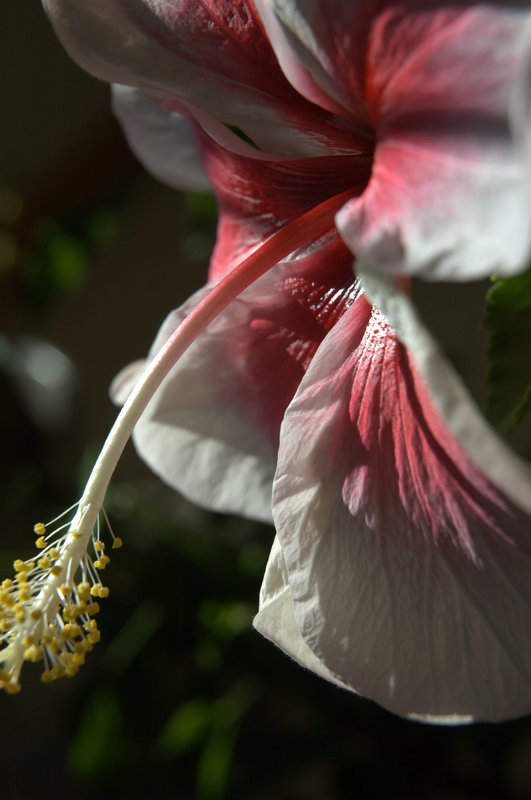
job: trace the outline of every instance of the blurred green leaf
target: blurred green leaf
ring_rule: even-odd
[[[91,245],[100,246],[112,240],[118,231],[119,220],[116,212],[113,208],[107,207],[101,207],[92,212],[87,221],[87,237]]]
[[[133,613],[121,629],[107,649],[105,656],[106,663],[113,671],[122,672],[129,668],[135,658],[162,624],[164,616],[164,611],[157,603],[145,601]]]
[[[66,763],[70,772],[78,778],[95,778],[104,774],[120,762],[123,756],[123,746],[124,740],[122,719],[117,698],[111,691],[104,689],[97,689],[88,702],[76,735],[67,753]]]
[[[200,800],[219,800],[225,796],[237,735],[235,730],[229,729],[214,730],[208,739],[198,762],[197,777],[197,789]]]
[[[249,630],[253,616],[253,609],[250,604],[242,602],[226,603],[215,601],[204,601],[199,608],[199,618],[202,625],[222,639],[231,639],[243,632]]]
[[[163,728],[158,740],[158,745],[161,751],[167,756],[174,757],[185,751],[197,746],[205,739],[212,722],[212,705],[206,698],[194,698],[182,704],[171,714]]]
[[[489,334],[487,387],[488,391],[486,413],[492,424],[503,433],[507,433],[523,419],[531,410],[531,268],[523,274],[508,279],[496,280],[488,293],[484,324]]]
[[[32,233],[31,248],[22,264],[22,275],[26,289],[34,300],[49,301],[60,295],[68,294],[80,287],[86,278],[89,260],[86,245],[77,237],[66,231],[55,220],[47,219],[39,221]]]
[[[185,206],[186,210],[192,219],[192,222],[200,224],[211,224],[215,222],[217,218],[217,205],[213,193],[206,192],[204,193],[187,193],[185,196]]]

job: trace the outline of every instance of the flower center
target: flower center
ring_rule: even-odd
[[[50,524],[62,523],[48,535],[45,525],[38,523],[35,527],[39,559],[25,561],[18,559],[14,562],[15,576],[0,583],[0,687],[13,694],[20,689],[19,676],[24,661],[43,662],[44,668],[42,679],[47,682],[63,675],[72,676],[83,662],[85,655],[100,638],[94,616],[99,609],[96,599],[106,597],[110,591],[100,582],[99,573],[109,562],[100,533],[99,519],[106,491],[118,461],[138,420],[157,389],[176,362],[211,322],[248,287],[275,265],[309,241],[334,228],[334,215],[353,194],[350,190],[330,198],[281,229],[219,282],[186,318],[147,366],[120,412],[105,442],[78,503]],[[111,532],[113,547],[120,547],[121,541]],[[93,556],[88,555],[92,543]]]

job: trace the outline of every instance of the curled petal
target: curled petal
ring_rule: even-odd
[[[256,154],[263,150],[278,156],[299,156],[351,151],[358,145],[366,148],[366,137],[362,137],[345,121],[310,104],[291,87],[280,70],[252,4],[244,0],[236,5],[228,0],[210,0],[201,4],[192,0],[176,3],[164,0],[75,0],[42,0],[63,44],[71,56],[86,70],[107,81],[140,87],[166,109],[199,117],[213,136],[221,125],[224,129],[223,144],[231,140],[237,149],[238,135],[229,131],[227,126],[235,127],[254,143]]]
[[[235,300],[197,340],[167,376],[135,428],[134,441],[140,455],[165,482],[199,504],[220,511],[232,512],[271,521],[271,489],[282,417],[319,343],[352,301],[352,273],[349,252],[337,237],[313,252],[277,266]],[[150,351],[152,358],[185,317],[206,293],[206,288],[166,319]],[[111,390],[114,400],[123,403],[141,371],[142,363],[137,361],[118,376]]]
[[[314,103],[342,115],[352,116],[361,127],[371,127],[371,117],[365,101],[365,65],[367,41],[375,14],[382,4],[371,2],[353,2],[343,0],[255,0],[255,3],[283,71],[296,89]]]
[[[399,3],[379,2],[259,0],[257,6],[285,74],[300,93],[326,108],[342,109],[343,115],[373,128],[376,142],[371,180],[365,193],[349,202],[337,217],[338,228],[354,254],[369,260],[378,268],[396,273],[420,274],[429,279],[467,280],[496,274],[512,275],[525,267],[531,244],[529,181],[522,154],[509,123],[511,108],[521,100],[517,89],[528,76],[528,55],[531,51],[531,11],[528,4],[478,3],[442,4],[434,0]]]
[[[399,9],[381,15],[373,28],[368,58],[370,66],[368,99],[373,108],[378,134],[371,181],[363,197],[350,202],[337,216],[337,225],[353,252],[382,269],[397,273],[420,273],[424,278],[462,280],[484,277],[490,274],[511,275],[523,269],[527,262],[531,235],[528,177],[523,167],[522,152],[510,128],[509,114],[528,57],[531,29],[531,14],[528,10],[485,7],[419,13],[416,25]]]
[[[482,471],[445,422],[438,408],[450,408],[464,399],[453,383],[431,386],[432,371],[424,375],[424,364],[400,343],[384,317],[360,296],[328,335],[315,356],[284,418],[274,490],[274,519],[287,573],[297,629],[312,653],[336,679],[398,714],[443,723],[501,719],[521,715],[531,710],[531,552],[529,504],[531,481],[518,489],[519,505]],[[293,637],[270,625],[266,634],[290,652]],[[498,474],[514,468],[513,460],[497,444]],[[434,392],[448,392],[447,402],[434,401]]]
[[[150,101],[140,89],[114,84],[112,88],[113,92],[113,109],[123,128],[130,146],[137,157],[154,177],[176,188],[191,191],[211,191],[211,186],[201,162],[193,126],[190,120],[178,113],[164,110]]]
[[[287,653],[301,665],[331,682],[335,683],[343,688],[349,688],[333,675],[315,655],[305,642],[298,629],[296,623],[287,570],[278,537],[275,537],[266,568],[260,594],[259,611],[253,622],[254,627],[267,638],[273,640]]]

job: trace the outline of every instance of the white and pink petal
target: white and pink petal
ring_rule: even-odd
[[[351,152],[353,147],[367,151],[367,140],[348,122],[309,103],[290,86],[280,69],[251,3],[243,0],[236,5],[228,0],[213,0],[199,4],[193,0],[176,3],[162,0],[69,0],[43,0],[44,6],[66,50],[85,69],[103,80],[141,88],[155,101],[167,110],[201,118],[201,123],[215,138],[222,125],[222,145],[232,144],[238,150],[239,136],[228,128],[237,128],[254,143],[257,156],[261,150],[271,153],[270,157],[318,155],[333,152]]]
[[[321,246],[277,266],[231,303],[184,354],[163,382],[137,424],[133,438],[140,456],[165,482],[198,504],[218,511],[231,512],[271,521],[271,490],[282,418],[319,344],[352,300],[351,254],[337,237]],[[180,309],[171,313],[164,323],[150,351],[149,359],[155,355],[185,317],[208,292],[208,288],[198,293]],[[143,363],[136,363],[123,371],[113,383],[112,393],[117,404],[123,403],[141,371]]]
[[[531,600],[530,481],[523,497],[525,468],[519,476],[518,504],[482,471],[448,426],[439,410],[464,402],[454,383],[432,388],[420,362],[398,340],[384,317],[360,295],[322,343],[284,417],[274,489],[274,519],[282,552],[296,627],[308,648],[334,678],[398,714],[442,723],[505,719],[525,714],[531,709]],[[304,652],[291,627],[276,628],[269,617],[263,632],[297,658]],[[494,448],[502,461],[490,473],[515,470],[514,461],[499,443]],[[434,390],[450,394],[446,402],[434,401]]]
[[[374,162],[370,184],[363,195],[350,201],[337,217],[338,227],[353,253],[385,271],[420,275],[429,279],[468,280],[495,274],[510,275],[524,269],[531,249],[531,214],[529,182],[522,150],[509,124],[515,105],[522,101],[519,85],[528,79],[528,63],[531,50],[531,8],[529,3],[442,3],[432,0],[399,3],[343,0],[302,2],[298,0],[258,0],[257,6],[280,63],[291,83],[311,101],[371,127],[375,136]]]

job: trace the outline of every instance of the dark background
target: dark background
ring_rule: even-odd
[[[130,450],[120,465],[107,503],[113,526],[125,543],[105,575],[112,592],[101,613],[102,640],[76,678],[42,686],[38,670],[27,666],[21,695],[0,697],[0,789],[2,800],[59,797],[70,791],[78,798],[156,797],[207,800],[330,800],[384,798],[400,800],[485,800],[492,798],[531,799],[531,725],[528,720],[453,729],[427,727],[398,719],[369,702],[341,692],[299,668],[249,628],[273,531],[264,526],[201,512],[161,486]],[[3,3],[0,9],[0,83],[2,118],[0,149],[0,443],[1,577],[10,575],[13,557],[30,555],[33,523],[59,513],[79,496],[83,479],[116,414],[106,394],[111,379],[124,364],[145,354],[162,318],[204,282],[215,222],[209,200],[181,195],[153,182],[132,159],[109,112],[108,88],[80,71],[63,53],[38,2]],[[447,350],[479,394],[484,364],[477,354],[483,344],[477,323],[464,335],[464,318],[479,318],[481,290],[462,286],[458,308],[453,286],[422,289],[429,324],[445,334]],[[65,387],[66,409],[59,420],[35,420],[21,376],[20,352],[37,341],[53,344],[70,359],[74,377]]]

